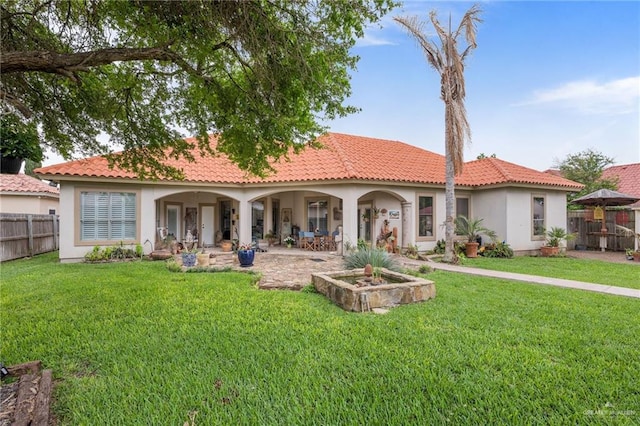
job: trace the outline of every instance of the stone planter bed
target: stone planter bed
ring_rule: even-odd
[[[360,287],[351,283],[364,277],[364,270],[360,269],[312,274],[312,282],[317,291],[323,294],[339,306],[348,311],[362,312],[377,308],[391,307],[403,304],[422,302],[435,297],[436,293],[435,283],[429,280],[391,271],[383,268],[381,272],[382,278],[386,280],[387,284],[372,285]]]

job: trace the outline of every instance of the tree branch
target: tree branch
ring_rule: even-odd
[[[0,89],[0,99],[1,99],[18,110],[25,118],[29,119],[32,115],[31,110],[22,102],[14,96]]]

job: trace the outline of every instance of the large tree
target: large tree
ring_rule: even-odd
[[[269,170],[269,162],[325,131],[323,121],[355,112],[355,108],[342,104],[350,93],[349,70],[354,69],[358,58],[348,52],[367,25],[378,20],[395,5],[389,0],[343,0],[339,1],[285,0],[238,1],[228,0],[159,1],[59,0],[9,0],[1,3],[0,97],[3,113],[21,114],[22,120],[37,123],[47,144],[64,157],[108,152],[113,145],[125,149],[122,155],[110,157],[115,164],[151,178],[180,175],[177,171],[163,164],[167,148],[173,157],[186,156],[193,147],[212,154],[207,134],[214,132],[220,136],[216,151],[225,153],[240,167],[257,175]],[[195,145],[185,141],[180,129],[198,137]],[[99,134],[109,135],[109,142],[97,142]]]
[[[464,63],[469,53],[476,48],[476,24],[481,21],[479,17],[481,10],[476,4],[466,12],[454,33],[451,29],[451,24],[447,30],[439,23],[435,11],[430,12],[430,19],[440,41],[440,46],[430,39],[423,30],[425,24],[416,17],[398,17],[394,18],[418,43],[426,57],[428,63],[441,77],[441,97],[445,106],[445,158],[446,163],[445,188],[446,207],[445,230],[446,247],[443,262],[455,262],[457,258],[454,249],[455,177],[462,172],[464,161],[464,143],[472,138],[464,104],[465,94]],[[465,39],[465,46],[460,52],[458,48],[458,39],[462,35]]]
[[[562,161],[556,159],[554,163],[554,167],[560,170],[563,177],[585,185],[579,193],[569,194],[568,201],[572,200],[600,189],[606,189],[617,190],[618,184],[617,179],[608,179],[602,177],[604,169],[614,164],[613,158],[608,157],[601,153],[592,149],[588,149],[574,154],[570,154]],[[579,208],[579,207],[569,203],[569,208]]]

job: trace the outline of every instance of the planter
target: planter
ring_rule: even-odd
[[[221,244],[222,251],[224,252],[228,252],[232,251],[232,242],[230,241],[223,241]]]
[[[469,258],[475,258],[479,255],[477,253],[478,251],[479,243],[475,242],[467,242],[466,244],[465,242],[466,253],[466,257]]]
[[[634,251],[633,256],[634,261],[639,262],[640,262],[640,252],[635,252]]]
[[[197,255],[196,253],[182,253],[182,260],[183,266],[188,267],[192,267],[196,265]]]
[[[197,256],[197,262],[198,266],[209,266],[210,261],[210,257],[208,253],[198,253]]]
[[[539,249],[541,249],[541,254],[544,258],[545,257],[555,256],[559,254],[559,247],[553,246],[543,246]]]
[[[291,249],[292,248],[292,244],[287,244],[287,248]]]
[[[3,174],[18,174],[21,168],[23,162],[22,158],[11,157],[7,157],[1,156],[0,159],[0,172]]]
[[[253,265],[253,262],[255,254],[254,250],[238,250],[238,256],[239,262],[241,267],[248,267]]]

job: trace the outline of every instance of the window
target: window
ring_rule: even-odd
[[[256,240],[264,238],[264,203],[261,201],[253,201],[252,204],[252,239]]]
[[[418,237],[430,237],[434,235],[433,230],[433,196],[418,196]]]
[[[56,210],[54,209],[49,209],[48,211],[50,212],[47,214],[51,215],[55,215],[56,214]]]
[[[456,217],[461,216],[465,216],[463,217],[469,218],[469,199],[467,198],[456,198]]]
[[[545,198],[541,196],[533,196],[532,201],[533,204],[532,209],[532,228],[534,237],[544,237],[545,233],[546,224],[545,223]]]
[[[80,241],[136,240],[137,235],[137,206],[135,193],[95,192],[80,192]]]
[[[307,230],[313,232],[317,230],[322,232],[324,231],[328,231],[328,202],[325,198],[325,200],[321,200],[307,201],[307,215],[308,221]]]
[[[455,212],[456,217],[465,216],[463,217],[469,218],[469,199],[460,197],[460,198],[456,197],[456,208]],[[456,233],[456,235],[461,235],[460,233]]]

